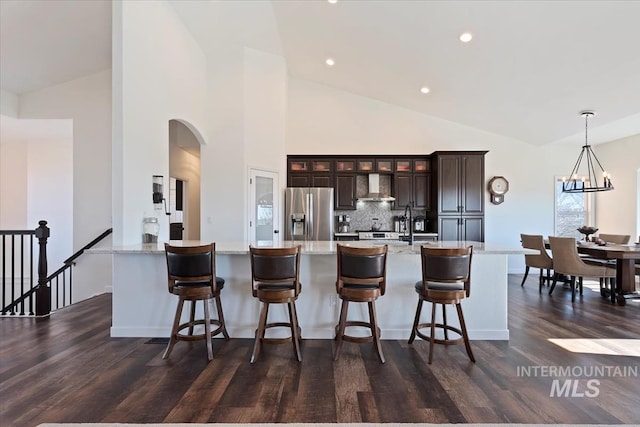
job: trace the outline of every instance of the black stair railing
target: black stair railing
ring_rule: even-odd
[[[33,316],[35,307],[35,316],[44,316],[49,314],[54,306],[56,310],[72,303],[73,278],[72,271],[76,259],[82,255],[84,251],[90,248],[112,233],[111,227],[64,261],[62,266],[50,275],[47,275],[47,240],[50,235],[50,229],[46,226],[47,221],[41,220],[36,230],[16,230],[0,231],[2,238],[2,254],[1,258],[2,268],[2,314],[16,314],[25,315],[25,305],[29,307],[29,314]],[[38,239],[39,248],[37,286],[33,284],[34,261],[33,256],[34,238]],[[29,287],[25,291],[25,264],[28,264]],[[20,265],[20,286],[16,286],[16,265]],[[27,255],[24,245],[25,236],[30,237],[29,251]],[[20,253],[16,254],[16,236],[20,236]],[[11,257],[7,255],[6,245],[8,239],[10,241]],[[7,269],[11,274],[7,281]],[[52,299],[52,291],[55,298],[55,305]],[[19,287],[20,295],[16,296]]]

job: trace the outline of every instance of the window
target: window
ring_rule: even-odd
[[[585,237],[576,230],[584,225],[591,226],[595,226],[595,220],[593,202],[593,196],[589,193],[562,193],[562,178],[557,177],[555,181],[555,225],[554,236],[575,237],[577,240]]]

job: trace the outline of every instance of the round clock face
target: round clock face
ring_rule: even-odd
[[[492,192],[492,193],[500,195],[502,195],[507,192],[508,188],[508,184],[507,180],[503,177],[496,177],[491,180],[490,184],[490,188]]]

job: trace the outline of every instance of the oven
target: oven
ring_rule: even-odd
[[[359,240],[374,240],[378,241],[399,240],[401,233],[393,231],[372,231],[358,231]]]

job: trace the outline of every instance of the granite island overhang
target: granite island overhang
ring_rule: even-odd
[[[470,246],[474,247],[472,266],[470,297],[462,302],[468,332],[471,340],[509,340],[509,331],[507,321],[507,264],[509,255],[533,253],[538,251],[470,241],[418,242],[411,246],[404,242],[390,242],[387,264],[387,293],[376,301],[377,312],[382,339],[409,339],[418,299],[414,286],[421,277],[420,245],[442,248]],[[164,242],[154,244],[140,244],[129,246],[93,249],[87,253],[110,253],[113,257],[113,276],[112,337],[169,337],[178,298],[168,292]],[[338,321],[340,306],[335,287],[337,269],[336,244],[365,247],[380,246],[380,243],[363,241],[344,242],[328,241],[314,241],[300,242],[284,241],[257,246],[279,247],[302,246],[301,273],[302,291],[296,304],[303,338],[316,339],[333,339]],[[227,281],[221,295],[226,325],[232,338],[254,338],[260,310],[259,302],[252,296],[249,251],[250,242],[244,241],[216,242],[216,274]],[[349,319],[368,319],[367,304],[351,304],[349,310]],[[270,320],[287,319],[286,307],[275,307],[269,313]],[[190,241],[170,241],[174,245],[196,245],[210,242]],[[458,326],[454,308],[447,319],[450,324]],[[430,307],[424,307],[423,319],[430,314]],[[215,304],[210,307],[215,313]]]

